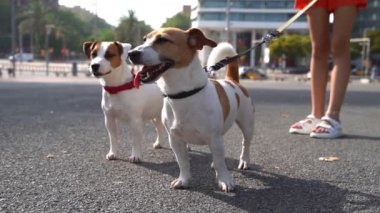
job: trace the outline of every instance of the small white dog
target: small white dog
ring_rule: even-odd
[[[234,189],[234,183],[225,163],[225,154],[223,140],[223,134],[236,122],[242,131],[243,135],[242,148],[238,169],[248,169],[250,144],[253,135],[254,115],[254,108],[247,91],[239,82],[238,71],[238,64],[236,60],[227,67],[226,79],[220,80],[209,80],[203,68],[197,55],[197,51],[202,49],[204,45],[215,47],[216,43],[206,38],[200,30],[195,28],[185,31],[174,28],[163,28],[152,32],[147,35],[144,43],[129,52],[129,58],[135,64],[140,64],[144,65],[143,69],[137,74],[142,82],[151,82],[157,80],[158,85],[166,98],[164,99],[163,116],[164,124],[169,134],[169,141],[175,155],[180,168],[180,176],[170,184],[174,188],[187,188],[191,177],[188,151],[186,147],[187,143],[203,145],[208,145],[212,153],[214,166],[218,183],[222,190],[227,192]]]
[[[117,158],[118,134],[118,123],[123,122],[130,125],[132,136],[132,153],[128,160],[131,162],[140,162],[142,155],[142,149],[141,145],[143,137],[143,129],[144,121],[148,120],[152,120],[155,126],[157,133],[157,138],[154,144],[154,148],[160,148],[163,140],[165,130],[161,120],[161,112],[163,104],[163,99],[162,94],[156,84],[145,84],[140,86],[138,82],[134,82],[134,75],[130,67],[126,61],[131,45],[126,43],[112,42],[83,42],[83,51],[87,57],[91,60],[90,65],[90,71],[95,77],[99,78],[101,84],[103,88],[101,105],[105,116],[105,125],[108,132],[110,143],[110,149],[106,157],[109,161]]]

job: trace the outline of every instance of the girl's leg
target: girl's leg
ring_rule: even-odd
[[[312,45],[312,52],[310,68],[311,76],[311,113],[317,118],[321,118],[324,114],[325,98],[326,88],[328,77],[328,59],[330,51],[329,21],[329,14],[327,10],[323,8],[315,7],[309,10],[307,15],[309,26],[311,43]]]
[[[351,71],[350,43],[352,31],[357,13],[357,8],[354,6],[344,6],[337,8],[334,12],[334,20],[332,38],[332,48],[331,48],[334,64],[334,66],[331,77],[331,83],[330,100],[326,114],[332,118],[339,121],[339,116],[340,112],[344,99]]]
[[[309,25],[310,37],[312,45],[312,52],[310,68],[311,76],[311,116],[307,116],[306,119],[297,122],[292,125],[289,130],[290,133],[309,134],[320,121],[319,119],[324,115],[325,98],[327,79],[328,81],[328,58],[330,51],[329,21],[329,13],[325,8],[315,7],[310,9],[307,15]]]

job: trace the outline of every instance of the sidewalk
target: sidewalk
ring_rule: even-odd
[[[14,77],[9,76],[7,72],[2,72],[2,75],[0,75],[0,82],[29,82],[52,83],[81,83],[98,84],[98,80],[92,76],[87,76],[83,73],[78,73],[77,77],[70,74],[66,76],[57,76],[53,73],[50,73],[47,77],[45,72],[37,72],[33,73],[29,72],[16,72],[16,76]],[[306,75],[287,74],[277,73],[269,73],[267,80],[241,80],[249,84],[260,84],[260,85],[264,82],[268,82],[275,83],[288,82],[309,83],[310,79],[308,79]],[[367,84],[372,85],[378,85],[380,81],[372,82],[368,79],[357,76],[350,76],[350,84],[356,84],[363,85]]]

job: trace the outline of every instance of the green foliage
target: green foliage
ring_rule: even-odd
[[[377,30],[370,31],[367,33],[367,37],[369,37],[371,42],[371,49],[370,47],[371,54],[378,53],[380,53],[380,29],[375,29]]]
[[[0,0],[0,20],[2,20],[0,26],[0,53],[4,51],[4,54],[11,52],[11,27],[10,23],[11,23],[10,19],[11,15],[11,6],[10,1],[6,1],[2,0],[1,2]]]
[[[25,18],[21,21],[25,21],[29,27],[28,27],[30,31],[29,33],[33,35],[34,41],[34,48],[35,46],[34,52],[39,52],[43,47],[44,41],[44,37],[46,29],[45,27],[48,23],[47,17],[49,13],[54,12],[48,8],[44,5],[42,1],[37,0],[33,0],[32,2],[31,0],[29,7],[24,9],[23,13],[19,14],[20,17],[24,16]]]
[[[17,6],[16,26],[19,34],[23,35],[24,39],[24,49],[31,49],[37,58],[43,56],[47,34],[46,26],[50,25],[54,26],[49,37],[49,49],[51,49],[53,59],[63,59],[67,58],[69,52],[81,52],[83,42],[87,40],[113,40],[114,36],[113,27],[95,15],[85,10],[78,7],[68,8],[61,6],[57,8],[51,8],[42,0],[21,1],[23,3]],[[0,18],[3,22],[0,26],[0,54],[5,55],[11,53],[11,6],[10,2],[15,0],[8,0],[6,1],[0,1]],[[17,47],[19,41],[17,35]],[[72,56],[77,58],[77,55]]]
[[[351,57],[353,60],[358,58],[361,57],[361,53],[362,49],[361,45],[357,43],[351,43],[350,46]]]
[[[151,27],[147,25],[143,21],[139,21],[135,16],[135,12],[131,10],[129,10],[129,15],[126,17],[122,17],[118,26],[115,30],[115,37],[118,41],[132,44],[132,46],[136,46],[142,43],[143,37],[145,35],[151,31],[153,31]]]
[[[308,56],[310,55],[311,47],[309,36],[305,35],[301,35],[295,34],[293,35],[286,35],[279,38],[273,41],[269,44],[269,47],[271,51],[271,56],[277,58],[281,57],[284,54],[288,58],[294,59]]]
[[[104,29],[99,32],[99,36],[98,40],[107,41],[111,41],[115,40],[115,36],[114,29],[112,28],[106,28],[108,29]]]
[[[18,31],[17,33],[23,37],[23,47],[29,51],[29,48],[34,53],[36,58],[44,58],[45,44],[48,38],[48,47],[50,50],[52,58],[60,60],[71,57],[76,59],[82,56],[82,42],[92,40],[118,40],[121,42],[128,42],[135,46],[142,43],[142,39],[144,35],[152,31],[152,28],[143,21],[139,21],[135,16],[134,11],[129,11],[129,16],[122,18],[120,24],[115,28],[102,19],[88,11],[79,7],[69,8],[62,6],[55,8],[49,8],[45,0],[31,0],[27,1],[22,1],[22,4],[18,5],[17,12],[16,26]],[[0,18],[3,22],[0,26],[0,54],[3,58],[11,52],[11,6],[10,2],[15,0],[8,0],[4,1],[0,1]],[[50,35],[47,37],[46,25],[54,26],[51,31]],[[18,35],[16,35],[17,47],[19,44]]]
[[[54,27],[50,41],[51,46],[55,47],[53,56],[57,57],[62,54],[61,50],[66,49],[71,52],[81,52],[81,45],[84,41],[88,40],[92,40],[92,35],[93,28],[80,19],[76,14],[68,10],[60,10],[55,13],[51,15],[50,20],[51,18],[50,24],[51,23],[56,27]]]
[[[191,26],[191,21],[189,16],[182,13],[177,13],[176,15],[170,18],[167,18],[165,23],[161,26],[164,27],[174,27],[179,28],[185,30],[189,29]]]

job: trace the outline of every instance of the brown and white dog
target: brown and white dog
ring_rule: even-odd
[[[201,66],[197,51],[202,49],[206,45],[215,47],[216,43],[206,38],[200,30],[195,28],[185,31],[174,28],[162,28],[146,35],[144,43],[129,52],[129,58],[135,64],[140,64],[144,65],[143,69],[137,74],[142,82],[151,82],[157,80],[158,86],[165,95],[163,113],[164,124],[169,134],[169,141],[175,155],[180,168],[180,176],[171,183],[172,188],[187,188],[191,177],[188,151],[186,147],[187,143],[203,145],[208,145],[212,153],[213,159],[213,166],[216,172],[218,183],[222,190],[227,192],[234,189],[234,183],[225,163],[225,154],[223,142],[223,134],[236,122],[243,132],[242,149],[238,169],[248,169],[250,150],[250,143],[253,136],[254,114],[254,108],[246,89],[239,82],[237,61],[228,66],[226,80],[209,80],[207,74]]]
[[[131,67],[126,62],[131,45],[126,43],[112,42],[101,41],[103,42],[83,42],[83,51],[87,57],[91,60],[90,65],[90,71],[95,77],[99,79],[103,88],[101,105],[105,118],[105,125],[108,132],[110,143],[110,149],[106,157],[109,161],[117,158],[118,142],[118,125],[120,122],[128,124],[131,130],[132,136],[132,153],[128,160],[131,162],[139,162],[142,157],[142,149],[141,145],[143,137],[143,131],[144,121],[152,120],[157,132],[157,137],[153,147],[157,148],[161,147],[162,142],[164,138],[164,127],[161,120],[161,112],[163,104],[163,99],[162,94],[156,84],[145,84],[140,86],[138,82],[134,82],[134,75],[131,70]]]

